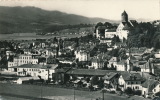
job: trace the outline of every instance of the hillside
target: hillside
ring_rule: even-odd
[[[9,33],[26,32],[34,32],[38,30],[39,31],[43,30],[49,27],[53,27],[56,25],[66,25],[70,24],[71,25],[83,23],[87,24],[91,24],[99,22],[104,22],[106,21],[113,22],[113,21],[105,19],[99,18],[90,18],[78,15],[70,14],[65,13],[57,11],[49,11],[38,8],[32,7],[8,7],[0,6],[0,33]]]

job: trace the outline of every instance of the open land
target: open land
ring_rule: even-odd
[[[27,85],[9,84],[0,84],[0,100],[41,100],[41,97],[43,98],[42,100],[73,100],[74,98],[74,90],[72,89],[61,88],[53,87],[42,86],[34,85]],[[95,100],[97,98],[102,97],[102,93],[99,91],[85,91],[75,90],[75,96],[76,100]],[[145,100],[144,98],[136,96],[129,98],[128,98],[125,96],[118,96],[117,94],[113,94],[105,93],[104,96],[105,100],[133,100],[134,97],[134,100]]]

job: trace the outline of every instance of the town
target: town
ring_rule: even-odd
[[[38,84],[48,85],[66,88],[70,88],[85,91],[101,91],[105,93],[122,95],[126,94],[128,98],[135,95],[141,96],[143,98],[152,99],[160,96],[160,46],[159,44],[160,42],[158,37],[160,32],[160,21],[158,20],[151,22],[138,22],[135,20],[129,20],[129,16],[126,11],[123,11],[121,15],[121,21],[118,25],[107,22],[104,23],[100,22],[96,24],[93,30],[93,33],[89,32],[80,33],[86,35],[79,37],[64,38],[51,36],[47,39],[18,40],[8,40],[0,41],[0,83],[8,84],[29,84],[33,85]]]

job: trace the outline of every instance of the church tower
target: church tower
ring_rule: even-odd
[[[121,16],[122,20],[122,22],[128,22],[128,13],[127,15],[126,11],[124,11]]]

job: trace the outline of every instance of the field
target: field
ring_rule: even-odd
[[[42,86],[34,85],[26,85],[8,84],[0,84],[0,100],[74,100],[74,90],[72,89],[59,88],[53,87]],[[99,91],[89,92],[91,91],[83,91],[75,90],[75,100],[94,100],[99,97],[102,97],[102,93]],[[128,98],[125,96],[118,96],[117,94],[113,94],[105,93],[104,97],[105,99],[103,100],[147,100],[141,97],[136,96],[129,98]],[[40,98],[42,97],[43,99]]]
[[[40,100],[41,96],[41,92],[42,93],[42,97],[46,99],[42,99],[44,100],[73,100],[74,98],[74,90],[72,89],[68,89],[52,87],[41,86],[31,85],[26,85],[8,84],[0,84],[0,100]],[[93,92],[87,91],[83,91],[75,90],[75,96],[76,100],[95,100],[95,98],[102,97],[102,93],[100,93],[100,91]],[[126,97],[122,97],[118,96],[115,94],[105,94],[105,100],[127,100],[127,98]]]
[[[21,33],[5,34],[0,34],[0,40],[25,40],[40,39],[47,39],[56,37],[67,38],[71,38],[84,36],[88,33],[93,33],[94,29],[93,27],[88,27],[84,28],[80,28],[66,29],[58,31],[59,32],[48,33],[45,35],[36,35],[36,33]]]
[[[71,38],[83,36],[86,34],[67,34],[53,35],[38,35],[31,33],[21,33],[19,34],[0,34],[0,40],[27,40],[42,39],[47,39],[56,37],[67,38]]]

